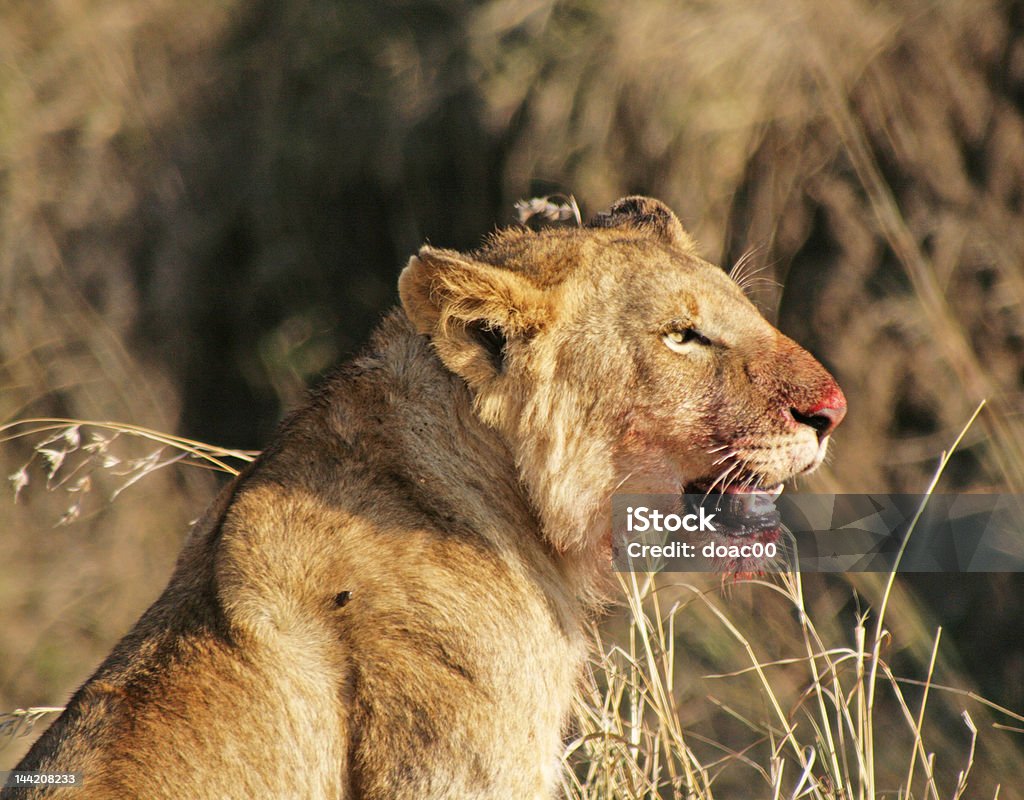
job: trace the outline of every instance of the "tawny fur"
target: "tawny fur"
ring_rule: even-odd
[[[86,782],[75,798],[546,798],[557,784],[563,729],[585,651],[583,626],[608,592],[610,497],[615,490],[677,491],[689,481],[714,477],[724,443],[750,479],[767,486],[819,464],[825,445],[820,434],[791,415],[845,402],[834,381],[812,357],[765,322],[723,271],[700,260],[674,214],[657,201],[627,197],[587,228],[504,231],[472,255],[424,247],[400,278],[401,306],[382,323],[363,356],[346,365],[288,419],[257,462],[226,489],[191,533],[167,588],[26,756],[19,769],[81,772]],[[714,345],[672,350],[663,339],[669,323],[699,329]]]

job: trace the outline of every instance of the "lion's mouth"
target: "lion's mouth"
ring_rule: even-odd
[[[781,484],[770,488],[754,485],[742,488],[728,486],[724,492],[711,485],[696,482],[684,487],[683,503],[690,513],[708,516],[714,513],[713,530],[706,533],[706,545],[701,548],[702,555],[706,555],[715,571],[737,578],[762,574],[775,560],[783,527],[781,515],[774,502],[784,490]]]
[[[714,514],[714,530],[717,537],[754,538],[760,540],[773,539],[778,532],[782,523],[781,516],[774,501],[783,491],[782,484],[769,488],[754,486],[742,488],[730,486],[724,491],[696,482],[687,485],[684,489],[684,504],[689,512],[699,514],[702,507],[706,515]]]

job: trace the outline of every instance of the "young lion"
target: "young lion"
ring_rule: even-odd
[[[813,357],[768,324],[723,271],[699,259],[674,214],[657,200],[630,196],[583,228],[502,230],[471,255],[425,247],[406,266],[399,283],[402,305],[383,322],[365,353],[335,374],[286,420],[262,456],[221,494],[187,540],[168,587],[30,751],[17,769],[82,773],[89,798],[546,798],[557,782],[562,731],[585,648],[582,624],[607,593],[612,492],[709,489],[728,467],[733,485],[764,490],[818,465],[847,404],[836,382]]]

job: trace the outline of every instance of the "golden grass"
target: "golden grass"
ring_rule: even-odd
[[[488,0],[425,16],[414,33],[389,4],[242,3],[237,0],[22,0],[0,11],[0,419],[54,419],[6,431],[0,473],[28,476],[16,505],[0,504],[0,554],[18,568],[1,575],[0,706],[59,704],[146,605],[169,571],[189,517],[213,494],[212,472],[161,469],[165,460],[235,470],[246,458],[190,443],[123,432],[112,445],[117,464],[86,460],[89,427],[73,450],[62,419],[130,419],[155,431],[180,428],[192,385],[181,364],[203,349],[196,365],[257,397],[293,398],[304,381],[362,336],[353,318],[372,321],[402,258],[427,239],[446,246],[469,246],[521,196],[570,188],[594,210],[638,189],[670,202],[713,260],[735,265],[753,244],[766,278],[786,284],[770,304],[784,330],[829,363],[851,401],[820,489],[915,491],[929,480],[935,455],[982,396],[991,402],[945,477],[950,488],[992,492],[1021,486],[1024,469],[1020,401],[1024,237],[1020,196],[1024,171],[1024,118],[1019,109],[1021,36],[1009,6],[990,0],[912,0],[884,5],[868,0],[606,4],[572,0]],[[949,698],[984,707],[950,653],[972,640],[935,642],[929,613],[904,585],[862,575],[853,581],[857,598],[891,596],[885,612],[893,631],[881,648],[913,675],[931,675],[930,662],[958,691],[929,692],[930,739],[943,754],[964,744],[944,734],[964,727]],[[696,697],[693,676],[726,673],[735,640],[704,603],[683,591],[687,646],[672,653],[680,726],[689,743],[733,741],[738,731],[693,712],[710,706],[740,725],[743,691]],[[778,662],[786,633],[776,623],[795,603],[759,586],[732,587],[734,617],[764,615],[745,635],[765,664]],[[805,601],[824,641],[847,642],[831,614],[847,606],[851,588],[816,580]],[[981,746],[972,781],[1020,762],[1016,746]],[[802,686],[781,664],[767,670],[781,696]],[[719,792],[733,769],[705,757]],[[275,410],[246,409],[244,417],[268,426]],[[1013,698],[1021,671],[1006,666],[1004,684]],[[771,761],[745,749],[736,756],[767,769]],[[284,322],[236,309],[265,309],[269,301]],[[203,421],[214,431],[230,422],[223,414]],[[927,760],[918,753],[913,769],[920,783]],[[316,355],[298,352],[309,330]],[[991,603],[988,621],[1013,613]],[[225,352],[224,338],[253,346]],[[874,655],[864,630],[865,667]]]
[[[973,716],[995,714],[1006,731],[1024,723],[1024,717],[965,690],[935,682],[942,628],[936,628],[922,676],[898,677],[882,651],[893,648],[893,634],[886,625],[903,550],[951,457],[982,410],[980,405],[941,459],[890,574],[876,600],[877,611],[859,612],[853,630],[840,640],[820,630],[799,573],[781,573],[776,580],[751,580],[742,587],[753,595],[769,594],[791,610],[787,653],[766,658],[760,638],[749,635],[750,616],[715,597],[715,588],[647,573],[618,573],[628,625],[614,641],[595,625],[595,654],[575,705],[574,730],[564,758],[563,793],[570,800],[683,797],[701,800],[734,796],[744,786],[757,797],[867,800],[884,797],[962,798],[967,794],[979,732]],[[22,438],[32,443],[33,455],[15,486],[31,472],[45,473],[49,491],[65,490],[69,476],[120,467],[119,459],[110,460],[115,438],[122,435],[158,445],[154,453],[118,473],[127,486],[171,464],[190,464],[237,475],[233,462],[251,462],[256,453],[223,448],[131,424],[59,418],[37,418],[0,426],[0,444]],[[679,667],[687,644],[687,621],[697,608],[703,610],[702,626],[710,621],[746,663],[725,672],[704,674],[698,681]],[[952,752],[945,741],[937,752],[926,740],[925,715],[933,691],[972,701],[974,713],[962,708],[959,719],[971,738],[965,752]],[[735,723],[731,737],[712,737],[688,720],[683,698],[685,684],[734,682],[752,676],[741,694],[705,696],[704,727],[717,716]],[[36,733],[36,724],[62,709],[43,705],[0,714],[0,749]],[[943,786],[935,768],[937,758],[946,770],[958,758],[956,774]],[[802,670],[803,678],[780,674],[781,668]],[[917,708],[903,687],[919,689]],[[998,797],[1002,787],[998,782],[987,796]],[[886,719],[884,735],[877,732],[878,719]],[[903,721],[895,737],[893,720]]]
[[[766,659],[760,639],[749,634],[751,620],[724,606],[707,587],[663,575],[618,574],[630,622],[624,644],[609,643],[596,628],[597,653],[586,688],[576,707],[576,733],[567,750],[564,792],[572,799],[681,797],[705,799],[740,796],[783,798],[961,798],[966,794],[975,759],[978,730],[973,717],[995,711],[1005,722],[1024,723],[1024,717],[935,680],[942,629],[936,628],[922,676],[909,679],[898,677],[882,651],[895,645],[886,623],[902,550],[875,604],[877,610],[859,613],[855,627],[840,641],[830,640],[815,623],[815,609],[807,603],[800,573],[782,573],[776,582],[757,579],[746,586],[754,595],[769,593],[791,609],[789,654]],[[677,662],[686,645],[686,618],[692,619],[695,602],[743,654],[747,664],[726,673],[706,674],[699,682],[713,683],[751,676],[742,705],[710,695],[705,699],[716,712],[740,723],[740,736],[716,741],[684,723],[678,681],[695,679],[680,676]],[[925,713],[933,691],[972,699],[975,710],[960,711],[960,722],[970,741],[964,751],[935,750],[925,733]],[[907,535],[908,540],[950,457],[982,410],[979,406],[948,452],[943,455]],[[970,797],[1000,796],[1002,780],[1013,786],[1014,771],[1001,776],[987,775],[988,790],[973,789]],[[803,669],[802,680],[779,673],[781,667]],[[945,786],[935,772],[937,758],[948,775]],[[906,694],[907,685],[921,690],[916,705]],[[879,735],[877,722],[885,718],[885,733]]]

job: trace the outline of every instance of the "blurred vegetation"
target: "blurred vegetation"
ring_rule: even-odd
[[[766,314],[828,364],[851,403],[827,472],[805,485],[822,490],[922,492],[938,457],[983,397],[989,406],[948,469],[939,490],[1020,491],[1024,486],[1024,269],[1024,4],[1007,0],[777,0],[755,5],[722,0],[647,0],[631,4],[573,0],[377,0],[9,0],[0,6],[0,422],[32,415],[122,420],[231,447],[259,448],[310,380],[356,348],[394,297],[396,273],[421,242],[469,249],[496,223],[509,222],[516,198],[571,191],[591,214],[625,193],[644,192],[670,202],[713,260],[733,264],[749,247],[780,288],[758,295]],[[98,473],[75,523],[54,527],[77,500],[30,483],[16,505],[0,501],[0,609],[0,708],[60,703],[161,588],[185,530],[215,489],[210,475],[182,468],[157,471],[106,504],[125,476]],[[913,580],[899,610],[917,658],[927,657],[930,620],[945,624],[949,666],[1004,705],[1024,706],[1023,591],[1020,576],[934,576]],[[0,464],[9,476],[38,453],[16,441],[0,448]],[[145,459],[154,447],[120,441],[120,460]]]

